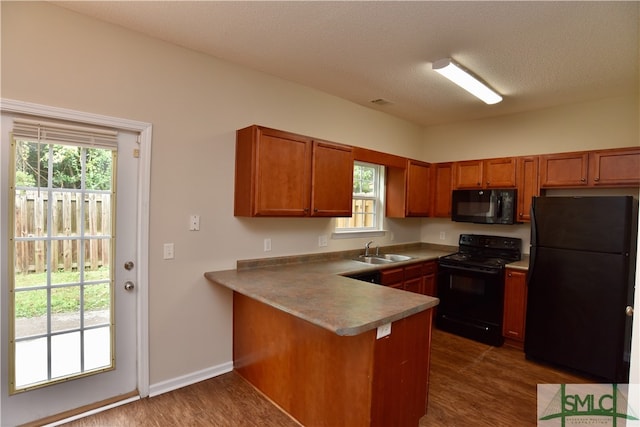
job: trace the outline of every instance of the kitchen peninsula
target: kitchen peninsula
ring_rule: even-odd
[[[432,309],[439,303],[437,298],[355,280],[344,276],[381,268],[344,258],[320,255],[238,263],[238,269],[204,273],[207,280],[233,290],[233,353],[234,369],[247,380],[303,425],[324,426],[346,425],[353,426],[415,426],[426,412],[432,319]],[[448,253],[442,250],[419,247],[402,253],[412,257],[411,261],[393,263],[394,267],[422,261],[434,260]],[[390,333],[385,336],[385,330],[390,323]]]

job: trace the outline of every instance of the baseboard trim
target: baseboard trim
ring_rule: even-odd
[[[227,373],[233,371],[233,362],[231,361],[222,364],[198,371],[182,376],[150,385],[149,390],[149,397],[153,397],[177,389]]]

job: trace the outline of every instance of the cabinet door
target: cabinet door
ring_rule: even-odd
[[[422,294],[424,293],[423,282],[422,276],[418,278],[411,279],[409,280],[405,280],[403,290],[415,293]]]
[[[254,125],[237,131],[236,145],[235,185],[234,216],[304,216],[308,214],[311,176],[311,140],[298,135]]]
[[[411,292],[423,294],[424,290],[423,283],[423,263],[415,263],[404,267],[404,285],[403,289]]]
[[[516,187],[516,158],[510,157],[508,158],[497,158],[484,160],[484,170],[483,174],[484,180],[484,186],[487,188],[512,188]]]
[[[255,215],[266,216],[304,216],[309,213],[310,166],[311,144],[309,140],[300,139],[293,135],[288,135],[283,133],[271,134],[266,130],[261,136],[257,144],[256,181],[256,194],[257,198]]]
[[[454,171],[455,171],[454,182],[454,189],[471,189],[482,188],[483,184],[483,166],[484,162],[481,160],[472,160],[466,161],[455,162]]]
[[[518,178],[517,193],[517,217],[518,221],[531,221],[530,210],[531,212],[532,197],[540,195],[538,184],[538,156],[531,156],[529,157],[522,157],[518,158],[518,167],[517,174]]]
[[[380,279],[382,285],[400,289],[403,289],[404,275],[404,270],[401,266],[400,268],[393,268],[380,271],[381,278]]]
[[[640,185],[640,148],[630,148],[628,149],[622,149],[595,151],[590,153],[589,164],[589,176],[590,184],[596,186],[636,186]]]
[[[453,163],[438,163],[432,165],[433,175],[433,204],[431,213],[433,217],[445,217],[450,218],[451,214],[451,198],[452,190],[453,168]]]
[[[313,141],[311,199],[311,216],[350,217],[352,213],[353,171],[353,155],[351,147],[342,145],[318,141]]]
[[[540,188],[565,187],[580,187],[588,185],[587,175],[588,173],[588,162],[589,152],[578,152],[576,153],[565,153],[546,155],[540,156]]]
[[[430,261],[423,264],[423,293],[429,296],[436,297],[437,295],[436,277],[437,269],[437,265],[435,261]]]
[[[504,313],[503,322],[503,337],[520,342],[524,342],[527,291],[526,286],[526,273],[522,271],[507,269],[505,275]]]
[[[430,212],[430,165],[427,163],[411,160],[407,161],[406,216],[421,217],[429,216]]]

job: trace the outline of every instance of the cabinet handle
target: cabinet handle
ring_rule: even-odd
[[[580,178],[582,179],[579,181],[584,182],[587,180],[585,178]]]
[[[487,185],[490,185],[490,181],[487,181]]]
[[[596,181],[599,181],[599,177],[595,177],[594,180],[594,181],[598,182]]]
[[[508,277],[512,277],[512,273],[508,273]]]
[[[523,217],[523,213],[521,211],[519,214],[520,217]]]
[[[477,182],[477,185],[480,186],[481,186],[481,182]]]
[[[314,212],[318,212],[318,208],[314,208]]]

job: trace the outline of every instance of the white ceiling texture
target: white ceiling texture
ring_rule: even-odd
[[[54,1],[57,5],[197,51],[317,89],[425,126],[490,117],[621,95],[638,90],[639,74],[640,2],[578,1],[561,2],[407,1],[123,1],[88,1],[62,2]],[[449,56],[473,72],[504,96],[504,101],[495,105],[485,105],[430,69],[432,62]]]

